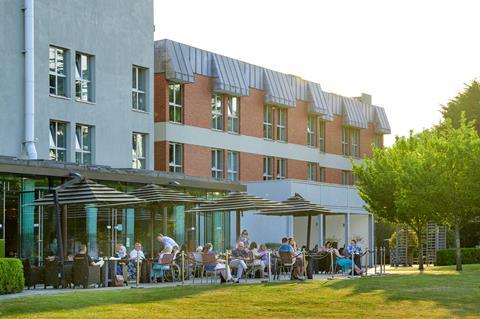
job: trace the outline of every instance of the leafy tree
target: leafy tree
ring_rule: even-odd
[[[448,102],[446,106],[443,106],[441,112],[444,118],[452,120],[454,127],[459,128],[463,112],[465,115],[467,122],[476,121],[476,128],[477,132],[480,132],[480,83],[474,80],[470,85],[466,85],[465,90]]]

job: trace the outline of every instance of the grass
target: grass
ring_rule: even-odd
[[[53,295],[34,296],[0,301],[0,318],[7,318],[150,318],[156,317],[169,318],[241,318],[246,319],[255,317],[276,318],[316,318],[320,317],[333,318],[444,318],[462,317],[480,318],[480,265],[467,265],[462,273],[456,273],[452,267],[430,267],[421,274],[413,270],[383,277],[373,277],[353,280],[311,281],[300,283],[282,283],[228,286],[191,286],[171,288],[145,289],[129,289],[110,291],[97,291],[93,290]]]

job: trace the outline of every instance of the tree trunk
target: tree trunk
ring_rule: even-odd
[[[456,221],[455,224],[455,238],[456,258],[456,270],[458,271],[462,271],[461,249],[460,234],[460,226],[458,221]]]
[[[420,229],[420,230],[416,232],[417,238],[417,243],[418,253],[419,259],[418,257],[419,263],[419,271],[423,271],[424,269],[423,247],[422,234],[422,229]]]

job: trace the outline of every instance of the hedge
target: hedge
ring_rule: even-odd
[[[480,264],[480,248],[462,248],[461,251],[462,260],[462,264]],[[456,265],[455,254],[455,249],[446,249],[444,250],[439,250],[437,253],[437,265],[441,266],[448,265]]]
[[[0,258],[0,295],[6,294],[17,293],[22,291],[24,286],[24,282],[23,265],[19,259],[11,258]]]
[[[2,239],[0,239],[0,258],[4,258],[5,256],[5,241]]]

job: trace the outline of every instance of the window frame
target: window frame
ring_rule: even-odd
[[[378,148],[383,148],[383,134],[376,133],[374,136],[374,145]]]
[[[264,156],[263,159],[263,180],[273,180],[273,157],[268,156]]]
[[[227,153],[227,179],[231,181],[238,181],[239,179],[239,153],[238,151],[234,151],[228,150]]]
[[[133,132],[132,135],[132,168],[137,169],[146,169],[147,161],[147,142],[148,134],[137,132]],[[138,136],[139,137],[140,136],[141,137],[141,141],[139,142]],[[142,151],[140,155],[142,156],[139,156],[139,151],[140,150]],[[133,148],[133,145],[135,141],[135,148]],[[140,143],[141,144],[141,148],[139,148]]]
[[[326,125],[325,121],[321,120],[319,120],[318,125],[318,145],[319,149],[321,152],[325,152],[325,139]]]
[[[168,94],[169,116],[169,121],[175,123],[183,123],[183,85],[179,83],[170,82],[168,85]],[[179,104],[177,100],[176,88],[178,88],[180,99]],[[178,113],[179,114],[180,118],[179,121],[176,117]],[[169,98],[173,95],[173,101]],[[173,93],[171,93],[172,89],[173,87]],[[172,114],[174,115],[172,120]],[[173,109],[173,114],[172,112]]]
[[[342,185],[350,185],[350,171],[348,171],[342,170],[342,176],[341,174],[342,180]]]
[[[287,142],[287,109],[285,108],[277,108],[276,111],[277,116],[276,119],[277,119],[275,124],[276,128],[276,140],[280,142]],[[284,116],[281,115],[283,114]]]
[[[132,110],[140,112],[148,112],[148,106],[147,108],[148,103],[147,98],[148,81],[147,70],[149,69],[136,65],[132,65],[132,72],[135,71],[135,81],[132,73]],[[146,88],[142,91],[139,87],[139,80],[142,76]],[[138,102],[140,101],[139,96],[144,95],[144,107],[142,108],[139,107],[140,103]],[[134,95],[136,98],[135,100]]]
[[[283,158],[276,158],[276,172],[275,179],[286,179],[287,177],[287,159]]]
[[[88,165],[94,164],[93,163],[93,140],[92,135],[93,131],[93,127],[89,125],[77,124],[76,123],[75,130],[75,137],[76,141],[75,148],[75,160],[77,164]],[[83,129],[84,129],[88,129],[88,135],[89,143],[88,150],[84,149]],[[90,160],[86,163],[84,159],[85,154],[91,155],[90,156]],[[78,134],[78,129],[82,130],[82,135],[80,139],[78,137],[77,132]],[[77,155],[81,156],[80,157],[80,161],[77,160]],[[80,147],[81,148],[77,148],[77,142]]]
[[[343,128],[342,126],[342,138],[341,142],[342,146],[342,152],[343,156],[350,156],[350,132],[349,128],[344,126]]]
[[[211,123],[212,127],[210,127],[214,130],[223,131],[224,129],[224,112],[223,108],[224,108],[223,94],[214,93],[212,94],[211,103]]]
[[[350,136],[351,144],[351,155],[356,158],[359,158],[360,156],[360,130],[358,129],[350,129],[350,133],[351,137]]]
[[[93,79],[93,56],[91,55],[79,52],[76,52],[75,57],[75,97],[76,101],[87,102],[94,102],[93,93],[94,88],[93,87],[94,84]],[[88,79],[84,79],[82,74],[83,62],[82,57],[85,57],[86,59]],[[87,88],[87,92],[86,99],[83,98],[83,93],[82,89],[84,82]],[[80,57],[80,70],[78,70],[77,63],[77,58]],[[78,90],[77,83],[80,83],[80,92]],[[79,78],[77,78],[77,73],[79,73]],[[80,93],[80,97],[78,97],[79,92]]]
[[[179,143],[171,143],[170,141],[169,146],[169,159],[168,157],[169,164],[168,162],[169,168],[169,172],[176,173],[183,173],[183,167],[184,151],[183,144]],[[180,158],[181,156],[179,163],[177,163],[177,155],[176,157],[177,151],[176,153],[178,147],[180,150]],[[170,157],[170,154],[173,154],[173,161]],[[172,153],[171,148],[173,148],[173,152]]]
[[[317,163],[313,162],[307,162],[307,180],[312,181],[317,181]]]
[[[319,173],[319,182],[324,182],[322,183],[326,182],[326,168],[321,166],[318,167]]]
[[[211,177],[217,179],[223,179],[224,177],[224,153],[223,149],[212,149],[211,152]]]
[[[239,134],[240,132],[240,98],[236,96],[228,96],[227,107],[227,112],[228,120],[227,131],[231,133],[234,133]],[[231,103],[236,100],[235,105],[236,109],[235,110],[235,114],[233,113],[231,107],[233,104]]]
[[[52,139],[49,144],[49,160],[60,162],[68,162],[68,154],[69,156],[68,147],[68,136],[69,138],[68,129],[68,122],[59,121],[55,120],[49,120],[49,129],[50,139]],[[59,125],[63,125],[64,131],[63,130],[65,145],[63,146],[58,146],[58,131]],[[59,150],[64,152],[64,160],[62,161],[58,159]],[[52,136],[51,125],[54,124],[54,128],[55,132],[54,136]],[[52,151],[54,152],[54,157],[50,156]],[[53,146],[51,142],[54,142]]]
[[[67,49],[54,46],[50,45],[49,48],[49,94],[55,96],[61,97],[68,98],[69,94],[68,85],[69,81],[68,80],[68,71],[69,73],[68,64],[68,51]],[[63,73],[59,73],[58,69],[58,63],[59,51],[62,51],[63,67]],[[63,89],[64,89],[63,94],[59,94],[58,90],[59,86],[59,78],[63,79],[64,83]],[[52,48],[54,51],[54,66],[52,71],[50,67],[50,56]],[[55,86],[53,87],[50,84],[50,77],[55,77]],[[54,91],[52,93],[52,88]]]
[[[263,122],[263,135],[264,139],[273,140],[273,121],[274,113],[273,106],[269,105],[264,105]]]
[[[313,115],[308,115],[307,118],[307,146],[314,147],[316,147],[316,129],[317,116]]]

